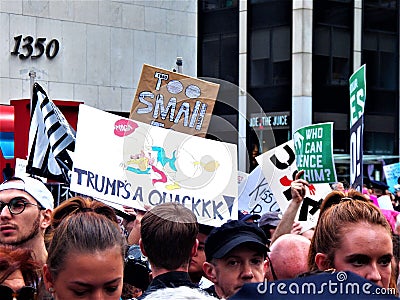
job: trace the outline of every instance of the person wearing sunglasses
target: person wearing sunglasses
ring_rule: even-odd
[[[0,184],[0,245],[9,245],[18,248],[28,248],[33,249],[34,257],[42,266],[46,261],[47,257],[47,253],[44,236],[46,230],[50,224],[52,211],[54,208],[54,199],[51,193],[43,183],[38,179],[31,177],[14,177]]]
[[[14,249],[9,246],[0,246],[0,299],[5,300],[34,300],[39,299],[37,289],[39,282],[40,264],[34,260],[32,256],[33,254],[31,250],[22,248]]]
[[[338,271],[350,271],[384,288],[396,288],[392,269],[393,249],[391,228],[381,210],[359,192],[350,189],[346,194],[338,191],[334,191],[327,195],[321,205],[320,215],[311,244],[308,259],[308,264],[310,271],[334,269]]]

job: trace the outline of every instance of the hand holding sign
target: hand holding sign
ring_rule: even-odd
[[[304,170],[300,170],[297,174],[296,173],[295,180],[291,182],[291,193],[293,201],[300,203],[304,199],[306,192],[306,186],[309,187],[310,185],[306,180],[302,179],[301,178],[304,173]]]

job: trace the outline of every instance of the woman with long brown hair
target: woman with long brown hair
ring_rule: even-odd
[[[385,217],[378,207],[371,202],[362,194],[354,190],[350,190],[345,194],[339,191],[334,191],[327,195],[321,206],[320,216],[311,243],[308,261],[310,271],[333,269],[337,271],[351,271],[384,288],[394,288],[392,267],[393,249],[391,228]]]

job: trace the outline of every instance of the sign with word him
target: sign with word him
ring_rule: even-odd
[[[358,70],[353,73],[349,80],[350,92],[350,186],[356,190],[361,191],[363,186],[363,137],[364,117],[364,113],[366,93],[365,65],[362,65]]]
[[[184,75],[174,72],[144,64],[137,90],[130,113],[130,119],[136,120],[145,123],[164,128],[172,128],[173,130],[193,135],[204,137],[207,131],[220,85]]]
[[[290,140],[256,157],[257,161],[261,167],[267,183],[274,196],[275,199],[279,205],[281,211],[284,213],[292,200],[291,193],[291,185],[298,171],[296,165],[296,158],[294,148],[294,141]],[[306,193],[301,206],[298,211],[295,219],[302,224],[303,229],[308,229],[316,225],[319,215],[321,202],[331,190],[329,184],[325,183],[315,184],[316,185],[310,184],[306,189]]]
[[[311,183],[329,183],[336,182],[336,174],[333,156],[333,145],[332,141],[333,131],[333,125],[332,121],[327,123],[323,123],[306,126],[295,131],[294,136],[294,144],[296,156],[296,165],[299,170],[304,170],[303,178]]]

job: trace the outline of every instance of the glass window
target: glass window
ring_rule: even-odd
[[[199,7],[204,9],[199,9],[198,24],[199,37],[198,42],[199,46],[198,57],[199,55],[198,66],[198,77],[212,77],[225,80],[237,85],[238,84],[239,70],[239,12],[237,0],[200,0]]]
[[[378,155],[393,154],[398,153],[398,136],[399,86],[399,31],[398,26],[399,12],[398,1],[374,0],[364,0],[363,19],[362,54],[362,63],[366,65],[366,77],[367,91],[365,111],[364,149],[365,153]]]
[[[353,10],[354,2],[350,0],[339,1],[331,0],[324,1],[313,1],[313,39],[312,80],[313,117],[315,122],[323,122],[334,121],[332,114],[342,121],[342,119],[348,120],[347,116],[349,112],[349,99],[348,80],[352,72],[353,18]],[[349,149],[349,131],[348,127],[339,129],[335,125],[334,130],[334,153],[348,153]]]
[[[251,33],[250,66],[250,76],[249,81],[251,87],[276,86],[284,84],[286,85],[290,84],[291,68],[291,54],[290,29],[286,25],[277,27],[255,30]]]
[[[202,3],[202,10],[205,11],[215,10],[227,8],[236,7],[238,6],[238,0],[203,0]]]

